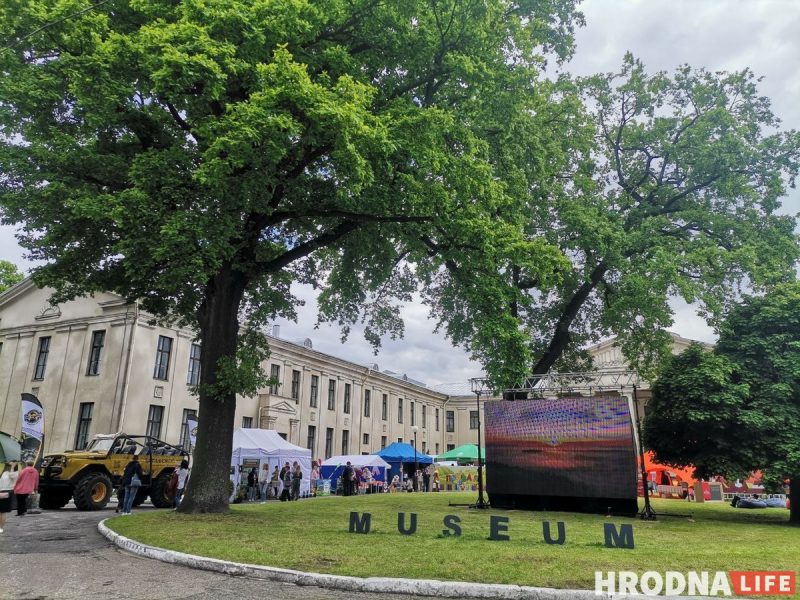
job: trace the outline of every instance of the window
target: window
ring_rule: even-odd
[[[383,393],[382,398],[382,420],[385,421],[388,419],[388,395]]]
[[[310,406],[314,408],[318,407],[318,397],[319,381],[319,377],[315,375],[311,375],[310,400]]]
[[[397,417],[398,421],[397,422],[402,424],[403,422],[403,399],[399,397],[398,402],[398,413]]]
[[[371,407],[370,408],[371,398],[371,394],[370,390],[364,390],[364,417],[370,417],[370,413]]]
[[[399,437],[397,441],[399,442],[397,443],[403,443],[403,438],[401,437]]]
[[[349,430],[342,430],[342,438],[341,455],[349,455]]]
[[[307,444],[307,448],[311,450],[313,456],[315,452],[316,432],[316,426],[308,425]]]
[[[447,450],[448,452],[454,449],[455,449],[455,444],[447,444]]]
[[[479,414],[478,410],[471,410],[470,413],[470,429],[478,429],[479,419]]]
[[[336,381],[331,379],[329,380],[328,399],[328,407],[327,405],[328,410],[335,410]]]
[[[440,449],[439,443],[436,443],[435,446],[435,454],[438,455],[439,453],[439,447]]]
[[[422,417],[421,421],[422,425],[421,425],[423,429],[426,428],[426,420],[427,422],[426,413],[426,409],[427,409],[426,405],[421,405],[421,417]]]
[[[157,350],[154,372],[153,377],[156,379],[165,381],[168,379],[170,358],[172,349],[172,345],[173,339],[165,336],[159,336]]]
[[[291,393],[291,398],[295,400],[295,403],[299,403],[300,390],[300,386],[301,372],[297,370],[292,370]]]
[[[422,447],[421,449],[422,453],[428,454],[427,453],[426,443],[424,440],[422,443]]]
[[[101,355],[104,344],[105,330],[95,331],[92,334],[92,340],[86,374],[92,376],[99,375]],[[82,447],[77,449],[84,449]]]
[[[382,449],[386,448],[387,442],[387,436],[381,436],[381,449]]]
[[[201,365],[200,361],[201,355],[201,345],[193,342],[190,349],[189,364],[187,378],[187,384],[192,385],[198,385],[200,382],[200,377]]]
[[[150,405],[146,431],[146,435],[152,437],[157,438],[161,438],[161,431],[163,415],[163,406],[157,405]]]
[[[84,450],[88,444],[89,430],[91,425],[93,409],[93,403],[80,403],[79,414],[75,445],[75,450]]]
[[[188,448],[191,440],[190,439],[189,431],[187,422],[190,417],[196,416],[197,411],[193,409],[183,409],[182,422],[180,441],[180,445],[185,448]]]
[[[287,433],[283,433],[279,432],[278,434],[283,440],[287,440]]]
[[[49,337],[41,337],[39,340],[39,346],[37,359],[34,376],[33,380],[42,380],[44,379],[51,338]]]
[[[270,394],[275,395],[279,394],[280,380],[280,366],[275,364],[271,364],[270,379],[274,382],[270,384]]]
[[[415,426],[415,403],[414,401],[410,401],[409,406],[410,404],[410,422],[411,426]]]
[[[362,437],[363,437],[362,442],[363,445],[369,445],[369,437],[370,437],[368,433],[364,433]]]
[[[439,431],[439,410],[437,407],[435,410],[435,430],[438,431]]]
[[[326,428],[325,454],[325,459],[330,458],[333,454],[332,455],[333,449],[333,438],[334,432],[333,428]]]
[[[346,383],[344,387],[344,414],[350,414],[351,410],[351,384]]]
[[[454,411],[446,411],[446,431],[450,433],[455,432],[455,422]]]
[[[243,416],[242,419],[242,428],[246,429],[248,428],[252,428],[253,422],[253,417]]]

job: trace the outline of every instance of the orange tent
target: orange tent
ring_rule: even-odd
[[[652,472],[661,472],[666,471],[670,473],[673,473],[679,477],[681,481],[685,481],[691,486],[693,486],[696,480],[692,475],[694,467],[680,468],[655,463],[653,453],[649,451],[645,453],[644,458],[645,471],[649,474]]]

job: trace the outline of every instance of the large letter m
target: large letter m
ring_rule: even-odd
[[[350,512],[349,529],[349,533],[360,533],[365,534],[369,533],[371,525],[371,513],[364,513],[360,516],[358,512]]]

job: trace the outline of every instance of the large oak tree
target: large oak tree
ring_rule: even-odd
[[[585,344],[613,334],[619,337],[625,356],[644,374],[650,373],[669,349],[669,339],[664,330],[674,322],[669,300],[678,297],[697,305],[712,326],[717,326],[743,288],[761,291],[773,283],[793,278],[798,252],[795,218],[780,213],[780,199],[795,181],[800,157],[800,133],[782,130],[767,98],[758,94],[758,81],[750,71],[727,73],[682,67],[671,74],[660,72],[648,74],[641,62],[627,55],[619,72],[577,81],[595,124],[595,145],[589,161],[577,156],[569,185],[546,190],[530,224],[530,237],[543,236],[571,259],[572,269],[556,288],[543,294],[534,286],[532,293],[541,299],[530,312],[518,311],[535,332],[533,374],[545,374],[554,364],[563,369]],[[520,276],[518,283],[523,290],[534,282]]]
[[[202,346],[199,425],[192,484],[181,511],[219,511],[227,509],[227,483],[236,395],[252,393],[265,382],[261,364],[267,350],[260,330],[270,318],[294,315],[293,282],[321,287],[321,317],[348,326],[363,318],[370,342],[402,330],[397,303],[424,287],[437,317],[481,359],[498,382],[522,375],[530,359],[530,335],[507,309],[512,304],[531,311],[535,299],[511,283],[527,280],[543,291],[554,285],[568,264],[558,248],[542,237],[524,234],[528,216],[544,191],[558,188],[574,157],[568,144],[578,142],[586,122],[569,87],[540,80],[543,53],[565,58],[571,50],[575,0],[403,0],[113,0],[91,4],[86,0],[29,0],[0,6],[0,205],[4,222],[23,224],[21,243],[44,265],[35,271],[36,282],[56,288],[55,302],[99,290],[112,290],[139,301],[158,318],[195,328]]]

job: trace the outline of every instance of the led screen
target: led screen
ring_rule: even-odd
[[[590,498],[636,498],[636,464],[632,424],[627,399],[606,395],[605,397],[544,399],[505,401],[488,401],[485,405],[486,437],[487,485],[489,493],[538,496],[564,496]]]

